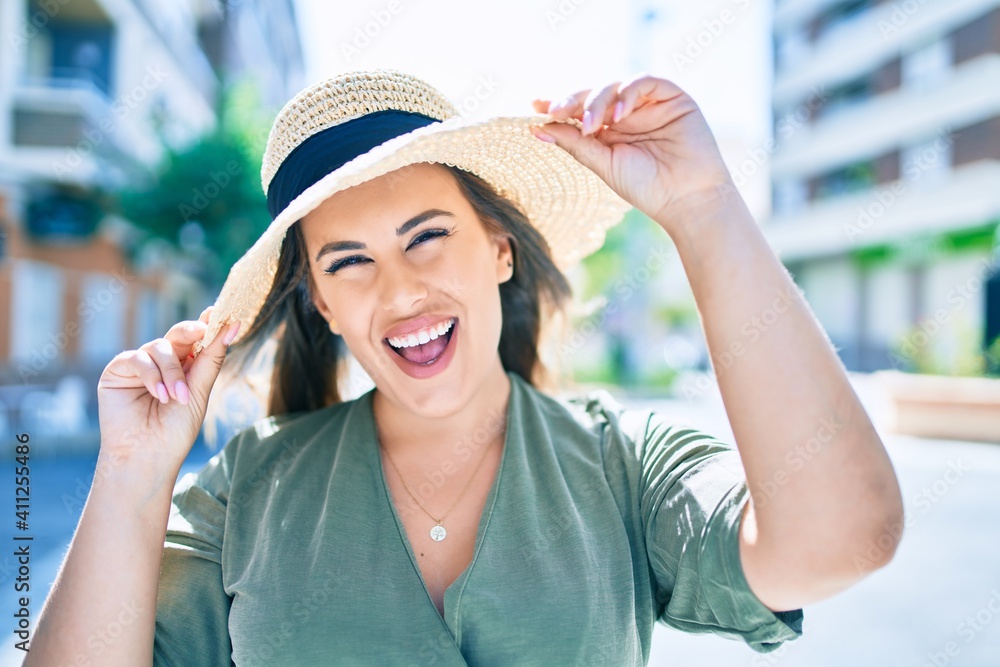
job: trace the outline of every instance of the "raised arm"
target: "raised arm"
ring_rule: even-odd
[[[839,592],[891,559],[903,529],[903,502],[892,464],[830,341],[739,196],[703,114],[690,96],[669,80],[641,74],[630,81],[577,92],[557,104],[536,99],[535,111],[551,114],[555,121],[578,119],[583,127],[557,122],[543,124],[535,135],[564,149],[665,230],[676,245],[694,294],[726,409],[746,473],[751,499],[741,524],[740,552],[747,579],[757,596],[773,610],[791,610]]]
[[[129,667],[152,664],[158,579],[173,485],[204,419],[208,397],[238,324],[193,359],[188,357],[194,343],[204,336],[208,309],[199,320],[177,323],[166,336],[116,356],[104,370],[98,386],[101,440],[96,473],[73,540],[42,611],[24,665],[35,666],[92,664]]]

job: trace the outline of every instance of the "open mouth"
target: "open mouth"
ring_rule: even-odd
[[[418,344],[406,347],[396,347],[388,342],[388,338],[383,341],[393,352],[409,363],[420,366],[432,365],[442,357],[448,349],[457,327],[457,318],[453,318],[452,324],[444,334],[422,344]]]

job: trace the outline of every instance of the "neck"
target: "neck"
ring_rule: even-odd
[[[430,465],[435,461],[451,458],[468,461],[470,451],[474,460],[479,457],[475,454],[483,451],[484,446],[502,440],[505,433],[507,408],[511,390],[511,383],[497,355],[496,362],[486,380],[478,388],[467,404],[452,414],[444,417],[429,417],[416,413],[386,398],[384,394],[376,389],[373,396],[373,410],[381,446],[401,465],[406,461],[423,461]]]

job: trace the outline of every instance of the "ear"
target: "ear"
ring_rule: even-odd
[[[493,238],[493,245],[496,255],[496,273],[498,285],[508,281],[513,277],[513,251],[510,238],[507,235]]]
[[[332,314],[320,295],[314,293],[312,296],[312,300],[314,305],[324,319],[328,322],[331,332],[337,335],[341,334],[339,327],[334,319],[333,320]]]

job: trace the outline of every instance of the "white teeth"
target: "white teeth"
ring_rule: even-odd
[[[389,338],[388,341],[393,347],[400,348],[411,347],[428,342],[437,338],[445,334],[450,330],[456,320],[453,318],[434,327],[422,330],[414,334],[409,334],[405,336]]]

